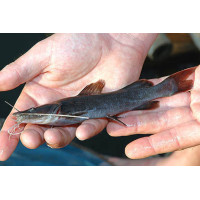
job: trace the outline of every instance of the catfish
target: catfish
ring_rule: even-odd
[[[117,115],[126,111],[141,110],[156,108],[160,103],[156,99],[164,97],[168,97],[178,93],[188,91],[192,89],[193,85],[193,80],[187,80],[188,77],[195,71],[196,67],[192,67],[178,72],[168,77],[157,85],[154,85],[151,81],[144,79],[139,80],[123,88],[116,91],[105,93],[101,93],[105,85],[105,80],[100,80],[85,87],[77,96],[66,98],[47,104],[21,111],[16,112],[12,115],[15,116],[18,124],[25,123],[38,124],[42,124],[56,126],[65,126],[69,125],[78,124],[88,119],[105,118],[116,121],[121,124],[126,125],[121,121]]]

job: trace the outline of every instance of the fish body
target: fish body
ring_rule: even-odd
[[[127,111],[143,109],[148,109],[152,107],[157,103],[156,99],[163,97],[171,96],[179,92],[187,91],[191,89],[193,85],[193,80],[187,80],[188,77],[193,73],[196,68],[191,68],[178,72],[170,76],[160,83],[154,86],[153,83],[147,80],[140,80],[133,83],[119,90],[112,92],[102,94],[101,92],[105,84],[103,80],[99,80],[98,82],[90,84],[83,89],[78,96],[62,99],[58,101],[43,105],[35,108],[31,108],[27,110],[14,113],[13,115],[17,118],[17,123],[23,123],[44,124],[56,126],[62,126],[80,123],[87,119],[103,118],[107,118],[115,120],[120,122],[116,116],[116,115]]]

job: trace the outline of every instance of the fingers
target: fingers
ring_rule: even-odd
[[[41,42],[40,42],[34,46],[26,53],[15,61],[6,66],[3,70],[0,71],[0,91],[5,91],[10,90],[31,79],[36,76],[48,65],[50,54],[50,46],[45,40]]]
[[[30,149],[34,149],[37,148],[44,143],[44,133],[47,129],[48,128],[36,125],[31,124],[27,124],[20,136],[21,141],[23,145]]]
[[[159,101],[159,108],[157,109],[155,109],[156,112],[158,109],[163,110],[161,109],[172,108],[181,107],[190,106],[191,100],[191,96],[190,92],[181,92],[183,93],[179,93],[174,95],[170,97],[167,97],[158,99]],[[153,109],[152,111],[154,111]]]
[[[45,142],[46,142],[49,147],[54,148],[61,148],[69,144],[73,140],[75,136],[75,132],[76,128],[74,127],[60,127],[52,128],[40,126],[38,125],[28,124],[25,128],[20,137],[22,144],[28,148],[33,149],[37,148]]]
[[[13,127],[16,123],[12,116],[12,114],[14,111],[14,109],[13,109],[5,121],[1,131],[0,134],[0,161],[3,161],[8,159],[14,151],[19,141],[19,139],[20,135],[15,135],[11,136],[8,132],[9,129],[13,129],[10,127]],[[17,106],[21,104],[16,103],[16,107],[21,108],[23,108],[23,105],[20,107]],[[11,131],[12,133],[12,130]]]
[[[200,90],[200,65],[196,68],[195,72],[195,76],[194,87],[193,86],[194,90]]]
[[[9,137],[9,135],[7,131],[1,131],[0,136],[0,161],[4,161],[7,160],[14,151],[18,143],[19,139],[19,135],[16,135]]]
[[[193,121],[189,122],[173,128],[148,137],[141,138],[132,142],[128,144],[125,150],[125,152],[128,157],[132,159],[136,159],[143,158],[158,154],[175,151],[189,147],[198,145],[200,142],[200,126],[196,121]]]
[[[52,148],[61,148],[71,143],[75,136],[76,128],[77,127],[60,127],[56,128],[51,128],[46,130],[44,134],[44,138],[48,146]]]
[[[158,165],[158,163],[162,162],[163,158],[152,158],[154,157],[150,158],[134,160],[131,160],[127,158],[123,158],[108,156],[104,156],[104,159],[110,163],[115,166],[153,166]]]
[[[45,142],[46,142],[49,147],[54,148],[61,148],[71,143],[75,136],[75,134],[77,135],[78,139],[83,140],[87,139],[94,136],[100,132],[104,129],[107,123],[107,119],[97,119],[93,120],[88,120],[82,123],[78,128],[74,127],[62,127],[48,128],[36,125],[33,125],[29,124],[25,127],[24,131],[21,135],[21,140],[24,145],[28,148],[29,148],[33,149],[38,147]]]
[[[199,166],[200,164],[200,156],[199,158],[200,150],[200,145],[197,146],[189,148],[179,151],[174,152],[171,156],[165,158],[158,161],[157,164],[157,165],[162,166]]]
[[[199,102],[200,96],[200,92],[196,90],[192,90],[194,91],[191,91],[191,109],[193,113],[194,116],[199,123],[200,121],[200,100]]]
[[[5,121],[0,134],[0,151],[2,152],[0,156],[0,160],[5,160],[9,158],[14,151],[19,141],[19,139],[20,135],[15,135],[11,136],[8,134],[8,130],[16,124],[16,121],[13,119],[12,114],[12,113],[16,111],[13,109]],[[15,105],[19,110],[23,110],[27,108],[28,106],[32,106],[36,105],[36,102],[25,93],[23,91]]]
[[[107,132],[112,136],[124,136],[136,134],[148,134],[157,133],[171,128],[190,121],[194,120],[191,110],[189,107],[181,107],[179,108],[175,108],[167,110],[156,112],[149,113],[145,113],[138,115],[134,113],[134,111],[127,113],[126,117],[121,119],[124,123],[128,125],[129,126],[124,126],[118,123],[109,123],[107,127]]]
[[[52,147],[56,147],[56,148],[67,145],[73,139],[75,134],[75,130],[71,130],[65,129],[66,133],[64,133],[64,129],[62,130],[58,129],[60,130],[55,129],[55,131],[50,130],[50,131],[46,128],[41,126],[33,125],[28,124],[25,128],[24,132],[22,132],[21,137],[20,137],[23,144],[28,148],[32,149],[36,148],[45,142],[45,136],[43,135],[47,135],[47,142],[49,142]],[[2,129],[3,131],[0,135],[0,152],[4,152],[0,154],[0,160],[4,160],[8,159],[15,149],[18,143],[19,139],[19,135],[11,136],[9,141],[9,138],[8,129],[17,123],[14,121],[12,117],[12,113],[16,111],[12,110],[10,114],[7,118],[4,124]],[[19,109],[20,110],[24,110],[28,108],[38,106],[39,103],[45,103],[46,99],[40,98],[35,98],[34,95],[31,95],[25,92],[25,88],[21,94],[15,105],[15,107]],[[49,139],[52,134],[57,135],[59,139],[55,140],[51,139]],[[52,97],[51,92],[45,91],[42,93],[49,97]],[[37,91],[37,88],[34,88],[34,91]],[[60,135],[62,133],[63,137],[59,137]],[[53,95],[57,97],[60,95]],[[70,138],[69,134],[71,134]],[[37,95],[40,96],[40,94]],[[68,138],[70,139],[65,139]]]
[[[121,117],[125,117],[128,116],[131,112],[135,114],[135,115],[139,115],[149,113],[163,111],[168,110],[172,108],[183,107],[189,107],[191,102],[191,97],[190,92],[183,92],[185,93],[181,93],[171,96],[172,97],[168,97],[157,99],[159,101],[159,105],[156,109],[140,110],[135,110],[130,112],[126,112],[122,114],[118,115]]]
[[[194,118],[189,108],[191,100],[190,92],[183,92],[185,93],[180,93],[172,96],[159,99],[159,108],[151,110],[147,110],[133,111],[125,113],[120,115],[123,122],[129,126],[127,127],[123,126],[117,123],[109,123],[107,127],[108,133],[112,136],[120,136],[136,134],[155,133],[162,131],[185,122],[193,120]]]
[[[108,122],[106,119],[90,119],[85,121],[77,128],[76,133],[76,137],[80,140],[85,140],[90,138],[96,135],[102,131],[106,126]]]

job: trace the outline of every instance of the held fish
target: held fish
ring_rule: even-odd
[[[195,71],[196,67],[193,67],[173,74],[160,83],[156,85],[149,81],[144,79],[137,81],[119,90],[113,92],[105,93],[100,93],[104,87],[105,83],[103,80],[100,80],[87,86],[82,90],[78,96],[62,99],[61,100],[26,110],[17,112],[13,114],[16,118],[18,124],[22,123],[43,124],[57,126],[63,126],[75,124],[80,123],[87,119],[103,118],[107,118],[116,121],[125,125],[116,115],[126,111],[149,109],[158,106],[158,101],[154,101],[158,98],[171,96],[177,93],[187,91],[193,88],[193,80],[187,80],[188,77]]]

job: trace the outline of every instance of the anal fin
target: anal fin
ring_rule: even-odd
[[[140,106],[133,109],[134,110],[150,110],[155,109],[159,107],[159,101],[150,101]]]

